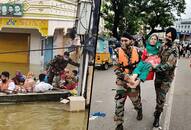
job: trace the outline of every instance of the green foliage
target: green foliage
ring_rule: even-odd
[[[184,14],[185,6],[185,0],[116,0],[105,0],[102,5],[101,12],[103,17],[105,21],[105,27],[113,32],[114,36],[116,36],[126,30],[130,33],[133,34],[137,33],[140,28],[141,25],[146,26],[148,26],[151,30],[151,32],[156,32],[155,27],[159,26],[163,28],[167,27],[172,25],[175,19],[175,15],[171,12],[175,12],[179,17],[183,12]]]

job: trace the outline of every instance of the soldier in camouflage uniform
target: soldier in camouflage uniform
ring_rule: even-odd
[[[54,83],[53,82],[54,77],[56,77],[56,82],[59,82],[60,78],[60,73],[66,68],[68,64],[75,65],[73,66],[79,67],[79,63],[74,62],[70,57],[70,56],[69,52],[64,52],[64,56],[58,55],[55,56],[53,60],[51,60],[49,64],[48,64],[46,69],[48,73],[48,83],[50,84]],[[58,84],[59,83],[56,83],[56,87]]]
[[[174,77],[174,71],[176,66],[178,55],[178,50],[176,46],[173,42],[176,38],[176,31],[175,29],[170,27],[166,31],[166,35],[165,42],[161,47],[159,51],[159,55],[161,59],[161,63],[155,68],[156,75],[155,82],[156,100],[156,106],[154,114],[155,120],[154,118],[153,126],[155,127],[159,127],[159,121],[161,113],[163,110],[164,105],[166,97],[166,95],[169,89]]]
[[[115,111],[114,122],[115,120],[117,125],[116,130],[123,130],[123,125],[124,119],[123,121],[124,113],[124,109],[125,101],[127,97],[128,96],[132,102],[134,106],[134,107],[137,111],[137,120],[142,120],[143,115],[142,114],[142,107],[140,93],[140,85],[137,86],[137,88],[129,88],[131,87],[127,86],[127,82],[125,79],[127,75],[127,74],[131,74],[134,69],[139,61],[139,55],[137,49],[132,46],[133,39],[134,38],[127,33],[124,33],[121,38],[121,47],[120,47],[115,50],[116,56],[116,62],[114,65],[114,71],[117,76],[116,84],[117,84],[115,99],[116,104],[115,109]]]

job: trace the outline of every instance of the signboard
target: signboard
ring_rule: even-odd
[[[22,4],[10,4],[6,3],[8,4],[0,4],[0,16],[9,17],[22,17],[23,15],[23,8]]]
[[[23,28],[34,29],[38,29],[42,36],[47,36],[48,34],[48,20],[42,20],[34,19],[30,19],[14,18],[0,18],[0,29],[4,27],[7,28]]]

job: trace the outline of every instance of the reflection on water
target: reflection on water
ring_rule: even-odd
[[[59,103],[51,102],[43,102],[45,103],[40,103],[10,104],[1,104],[0,107],[0,130],[86,130],[87,124],[87,122],[88,112],[67,112],[63,110],[63,104]]]

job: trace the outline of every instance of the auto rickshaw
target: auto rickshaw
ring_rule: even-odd
[[[112,66],[112,60],[111,55],[112,57],[111,47],[110,49],[108,40],[104,39],[105,38],[98,37],[97,44],[96,54],[95,65],[96,67],[100,67],[105,70],[107,70],[108,69],[111,64]]]

